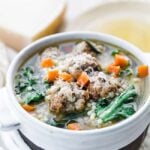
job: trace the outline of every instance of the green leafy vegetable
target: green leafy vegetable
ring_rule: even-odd
[[[21,70],[20,71],[18,75],[16,77],[16,83],[15,90],[17,94],[19,94],[28,89],[27,88],[27,87],[31,87],[38,82],[35,80],[37,80],[33,75],[33,69],[30,67],[26,67]]]
[[[118,112],[115,114],[117,114],[125,118],[127,118],[135,113],[135,111],[133,105],[129,105],[131,106],[122,106]]]
[[[128,102],[132,99],[136,97],[137,95],[136,90],[135,92],[135,87],[132,85],[117,97],[108,105],[104,107],[103,107],[100,105],[99,109],[97,106],[98,111],[95,111],[98,113],[96,113],[99,119],[103,122],[107,122],[109,119],[109,121],[120,117],[128,117],[134,113],[135,112],[133,106],[132,108],[130,107],[125,107],[124,104]]]
[[[62,128],[64,128],[68,123],[72,122],[76,122],[76,119],[79,117],[81,117],[85,115],[85,113],[88,113],[85,111],[81,113],[69,113],[64,115],[63,118],[64,119],[59,120],[54,119],[56,118],[50,118],[46,123],[51,125],[54,126]]]
[[[124,107],[126,106],[122,106],[115,110],[114,113],[107,117],[102,120],[105,122],[106,122],[117,119],[127,118],[134,114],[135,112],[134,107],[131,105],[129,106]]]
[[[128,76],[133,75],[133,70],[131,68],[128,68],[121,70],[120,75],[123,76]]]
[[[24,103],[28,104],[33,103],[37,103],[41,102],[44,98],[45,93],[46,91],[51,85],[46,82],[44,82],[44,86],[42,87],[41,88],[41,83],[39,82],[37,76],[36,78],[35,73],[32,67],[28,66],[25,67],[19,71],[19,72],[16,77],[15,82],[16,80],[15,86],[15,90],[16,94],[20,94],[21,98],[23,99]]]
[[[23,75],[29,78],[31,78],[33,74],[34,73],[33,68],[32,68],[28,66],[28,67],[23,68],[22,71]]]
[[[114,56],[117,54],[119,54],[121,52],[117,49],[116,49],[112,51],[111,55]]]
[[[32,102],[37,103],[38,103],[42,101],[44,97],[44,95],[43,94],[39,92],[38,94],[37,91],[30,91],[32,92],[28,92],[25,97],[24,102],[27,104],[34,103]]]
[[[85,40],[85,41],[92,50],[97,53],[102,53],[102,49],[98,48],[95,44],[94,42],[93,44],[93,42],[89,40]]]
[[[108,99],[104,98],[103,99],[99,99],[96,105],[96,109],[95,110],[96,116],[99,116],[106,108],[110,103],[110,101]]]
[[[15,90],[16,94],[20,94],[22,92],[28,87],[29,83],[25,80],[20,80],[20,81],[16,83]]]
[[[66,120],[57,121],[53,118],[49,119],[51,120],[46,121],[46,123],[52,126],[63,128],[65,126],[66,122]]]
[[[45,89],[46,90],[50,88],[52,84],[47,81],[44,81],[44,85]]]

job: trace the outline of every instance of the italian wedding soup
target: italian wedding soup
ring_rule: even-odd
[[[53,44],[37,53],[28,59],[20,68],[15,76],[14,87],[17,99],[23,109],[31,115],[41,121],[51,126],[72,130],[87,130],[107,127],[122,121],[133,115],[138,109],[138,102],[144,92],[145,77],[148,75],[148,66],[142,63],[132,55],[119,47],[99,41],[91,40],[75,40],[73,41],[66,41]]]

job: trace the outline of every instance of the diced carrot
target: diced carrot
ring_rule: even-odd
[[[67,81],[72,81],[73,77],[72,79],[72,75],[66,72],[62,72],[59,76],[60,79]]]
[[[20,105],[22,106],[22,108],[29,112],[36,110],[35,109],[35,107],[31,105],[25,104]]]
[[[146,65],[141,65],[139,66],[138,67],[138,75],[140,78],[144,78],[144,77],[148,76],[148,66]]]
[[[54,61],[50,58],[46,58],[42,60],[41,63],[41,67],[46,68],[48,68],[54,66]]]
[[[89,81],[89,77],[86,72],[82,72],[80,76],[79,76],[77,80],[77,84],[79,84],[81,86],[85,86]]]
[[[80,127],[78,123],[71,123],[67,125],[67,129],[72,130],[80,130]]]
[[[110,73],[114,73],[115,75],[119,75],[119,74],[121,70],[120,66],[115,66],[114,64],[110,64],[107,69],[107,72]]]
[[[59,75],[59,71],[56,69],[52,70],[51,69],[48,73],[48,81],[53,81],[57,79]]]
[[[125,67],[128,65],[129,61],[126,57],[122,55],[116,54],[115,57],[114,63],[116,66]]]

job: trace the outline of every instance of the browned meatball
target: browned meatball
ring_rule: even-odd
[[[91,41],[86,42],[88,41],[83,41],[79,43],[75,46],[75,47],[73,51],[76,53],[81,54],[82,53],[86,53],[91,55],[95,57],[96,57],[96,54],[105,50],[105,47],[102,45],[98,45]]]
[[[117,95],[118,95],[126,88],[127,84],[126,85],[125,81],[121,80],[118,78],[111,77],[107,75],[102,72],[95,72],[90,78],[90,84],[88,85],[88,89],[90,96],[93,100],[98,100],[99,98],[103,98],[107,97],[112,98],[116,96]]]
[[[57,114],[61,113],[65,113],[81,111],[84,109],[89,98],[89,93],[85,90],[80,89],[74,82],[69,83],[61,80],[59,80],[55,82],[53,86],[49,89],[47,93],[47,97],[49,101],[49,107],[50,111],[51,111]]]
[[[48,47],[50,48],[46,48],[41,54],[41,59],[51,57],[49,58],[55,59],[61,56],[62,55],[64,54],[56,47]]]
[[[91,70],[101,70],[100,64],[99,63],[96,58],[91,56],[92,55],[85,53],[81,53],[83,54],[75,54],[77,55],[70,57],[72,58],[67,58],[69,59],[65,60],[64,65],[65,70],[70,73],[75,77],[73,78],[77,78],[81,73],[83,71],[87,70],[89,67],[93,69]]]
[[[92,51],[88,44],[84,41],[79,43],[78,43],[74,49],[74,52],[77,53],[81,54],[82,53],[87,53],[93,55],[91,56],[96,56],[96,54],[97,53],[93,52],[93,49]]]

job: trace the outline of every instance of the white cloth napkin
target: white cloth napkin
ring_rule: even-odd
[[[0,88],[4,86],[5,84],[5,79],[7,71],[7,70],[11,61],[14,57],[15,55],[15,51],[12,49],[8,47],[6,47],[4,43],[0,42]]]
[[[0,86],[1,88],[4,84],[6,72],[9,65],[9,62],[7,53],[7,49],[5,45],[1,42],[0,45]]]

